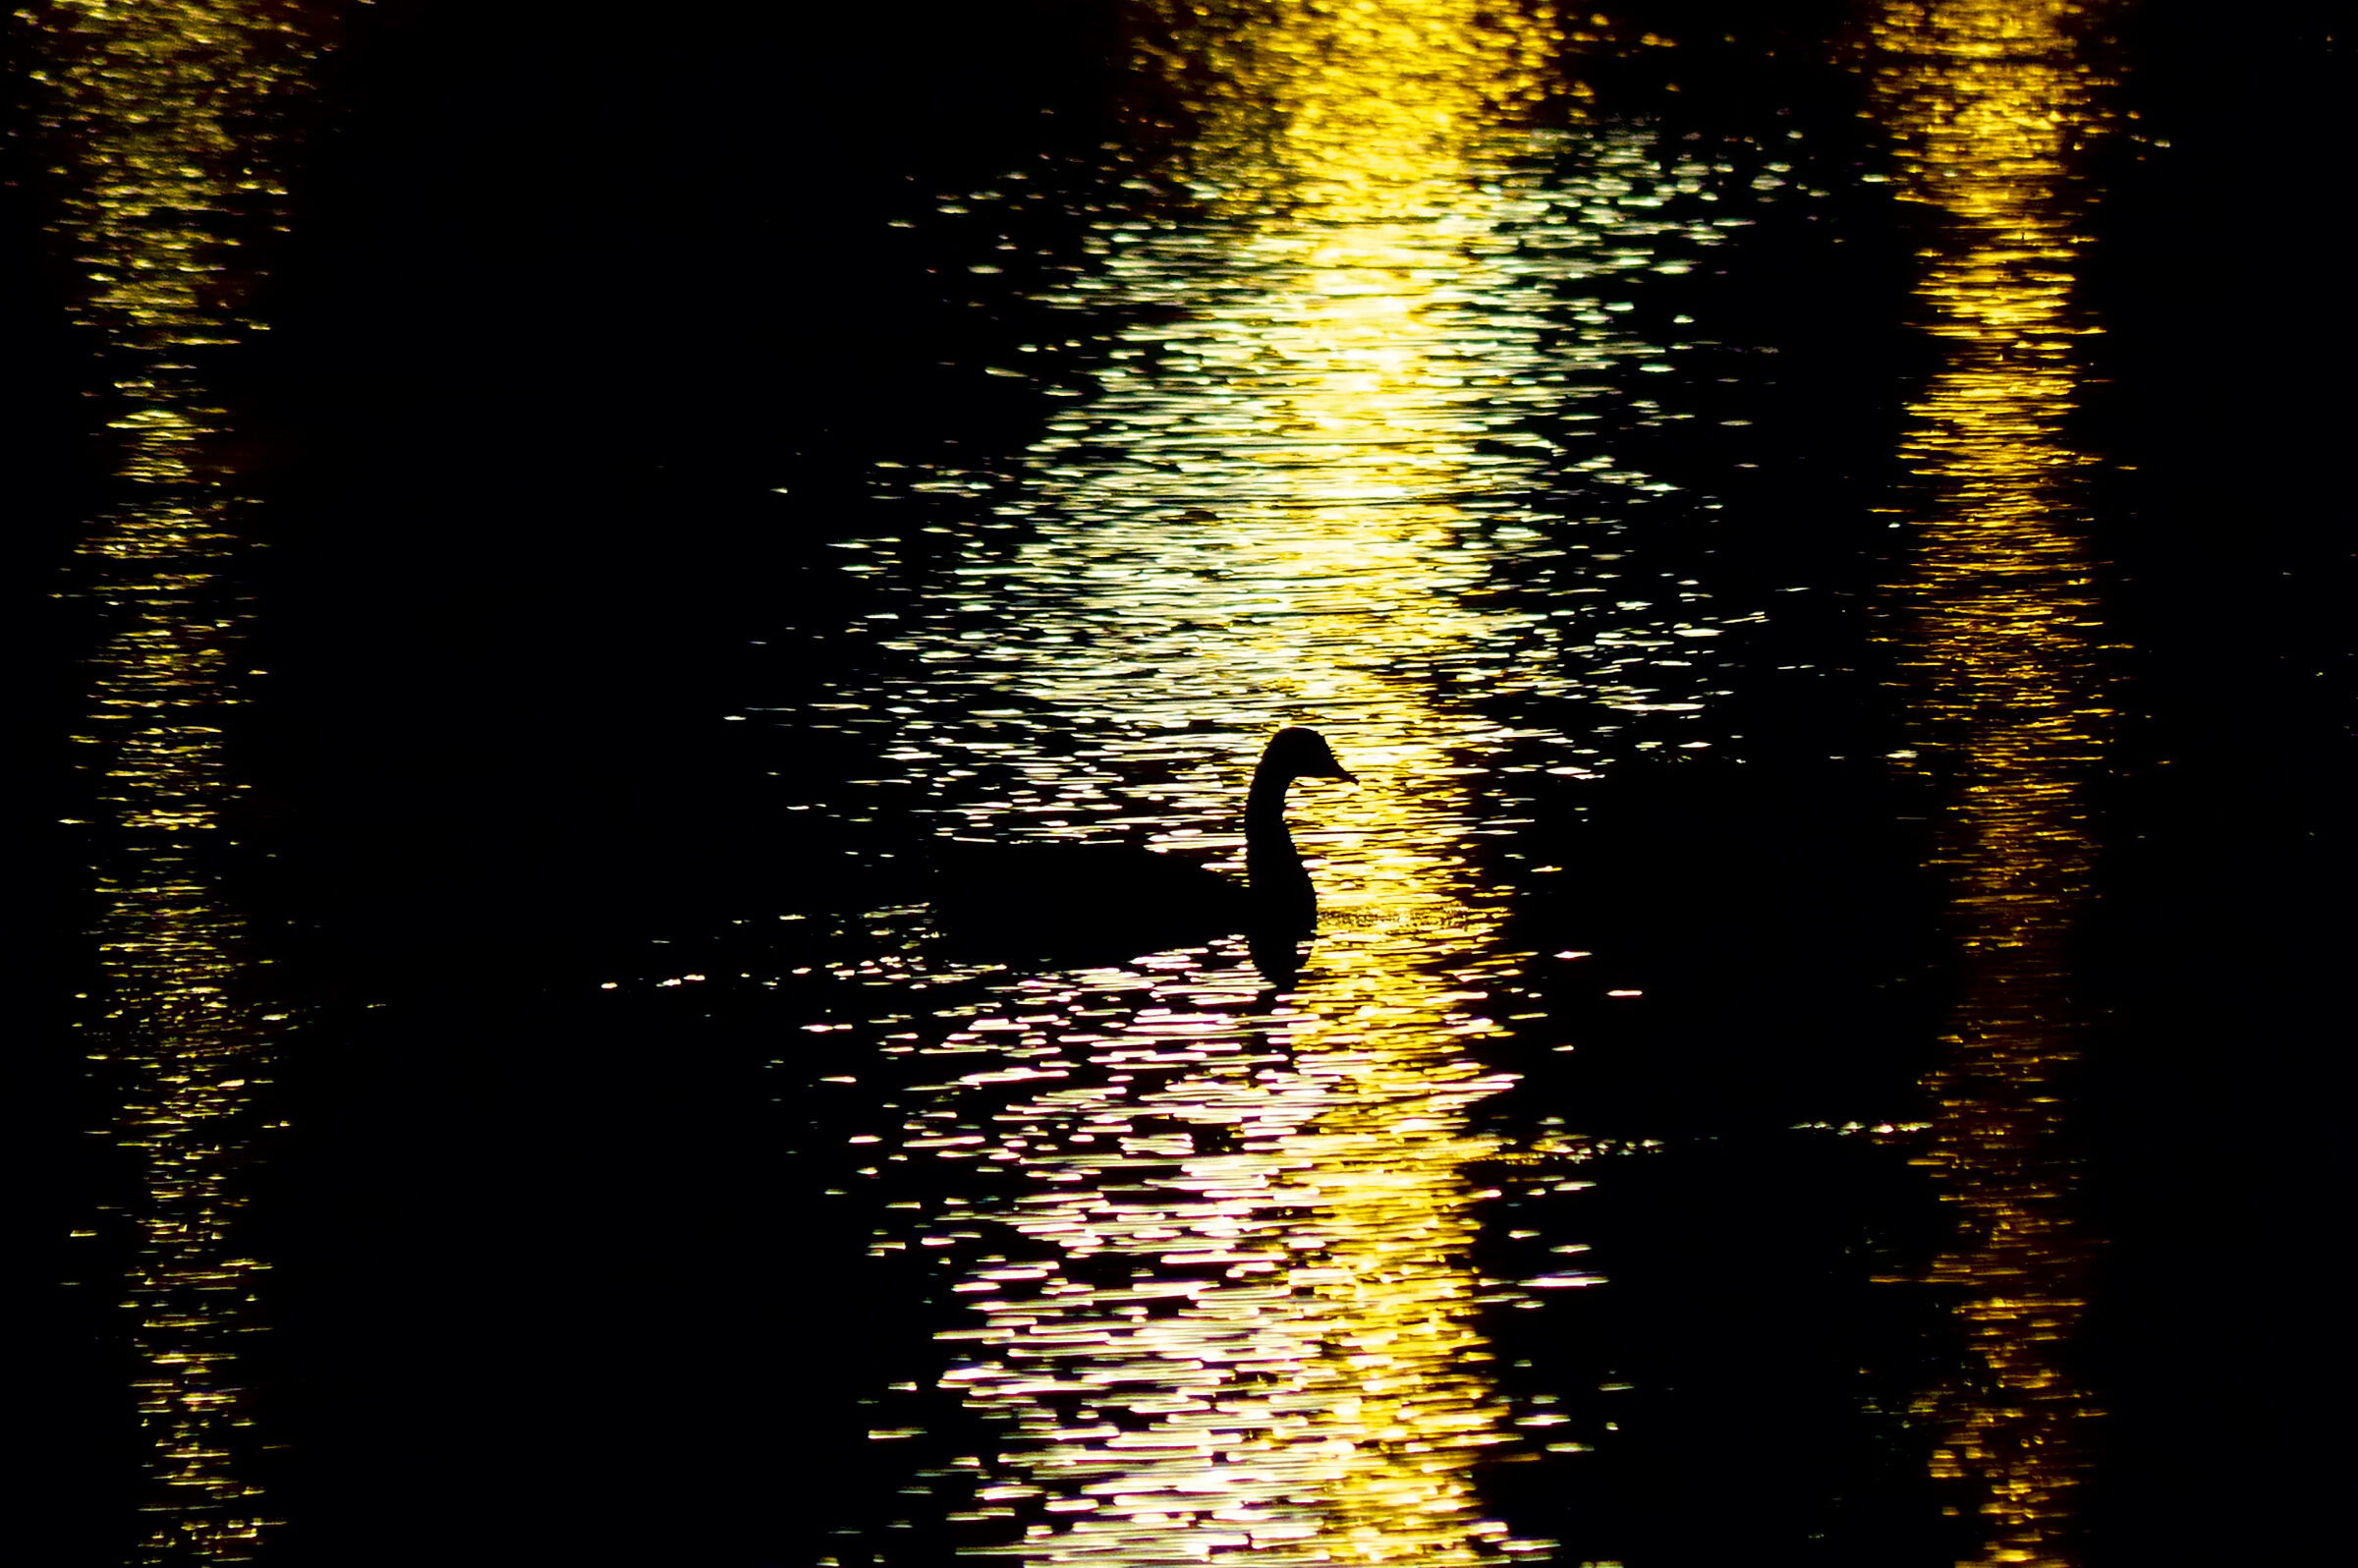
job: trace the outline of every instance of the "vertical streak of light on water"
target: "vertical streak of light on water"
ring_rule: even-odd
[[[1955,770],[1939,850],[1962,947],[1962,993],[1930,1086],[1937,1106],[1929,1165],[1959,1219],[1959,1237],[1934,1266],[1933,1281],[1953,1296],[1968,1352],[1964,1370],[1924,1403],[1937,1423],[1936,1472],[1972,1489],[1983,1562],[2067,1565],[2091,1399],[2067,1370],[2091,1244],[2074,1210],[2078,1174],[2058,1081],[2078,1055],[2080,1029],[2065,949],[2089,899],[2093,844],[2085,793],[2101,756],[2105,715],[2092,641],[2100,610],[2068,474],[2079,461],[2062,432],[2079,385],[2074,339],[2087,331],[2069,305],[2076,236],[2068,160],[2076,140],[2100,123],[2092,77],[2068,30],[2078,8],[2064,1],[1934,0],[1889,6],[1881,19],[1880,101],[1899,145],[1900,195],[1937,208],[1944,234],[1916,287],[1946,359],[1912,414],[1904,454],[1925,486],[1910,602],[1920,753]]]
[[[307,49],[288,8],[251,0],[64,0],[39,17],[43,63],[32,75],[69,188],[51,232],[84,284],[72,308],[95,339],[112,383],[108,499],[84,535],[76,587],[98,629],[85,746],[101,849],[95,870],[98,993],[88,1052],[122,1103],[110,1138],[136,1160],[132,1254],[124,1300],[138,1372],[133,1396],[148,1451],[138,1561],[252,1561],[263,1540],[242,1340],[261,1326],[256,1292],[267,1263],[241,1251],[239,1182],[283,1015],[264,1012],[248,924],[220,886],[225,806],[239,788],[223,747],[226,722],[240,696],[247,610],[231,575],[253,546],[235,461],[222,452],[230,427],[200,364],[256,330],[236,306],[253,267],[240,261],[238,224],[270,216],[280,196],[267,163],[269,118]]]
[[[1486,449],[1527,408],[1559,400],[1525,348],[1546,282],[1496,231],[1536,205],[1506,175],[1508,101],[1531,88],[1544,19],[1502,28],[1462,0],[1389,8],[1297,9],[1175,28],[1208,80],[1192,166],[1205,217],[1126,234],[1100,288],[1156,308],[1117,354],[1103,392],[1036,449],[1021,507],[1036,536],[991,578],[999,617],[987,679],[1096,744],[1095,758],[1167,765],[1206,745],[1240,753],[1287,717],[1324,722],[1363,787],[1315,799],[1324,928],[1314,975],[1279,998],[1211,954],[1032,982],[929,1051],[982,1069],[943,1087],[896,1157],[950,1161],[952,1220],[920,1246],[1016,1246],[970,1261],[953,1288],[985,1321],[945,1336],[959,1351],[942,1384],[1009,1428],[980,1499],[1030,1503],[1022,1540],[989,1549],[1036,1563],[1179,1564],[1236,1550],[1270,1562],[1480,1562],[1547,1551],[1482,1513],[1475,1466],[1515,1439],[1475,1316],[1487,1287],[1468,1262],[1482,1198],[1468,1166],[1497,1151],[1468,1111],[1508,1085],[1470,1054],[1512,957],[1491,949],[1503,900],[1474,872],[1465,760],[1500,735],[1450,677],[1502,656],[1513,618],[1470,603],[1489,562],[1475,513],[1538,465]],[[1162,785],[1162,824],[1219,822],[1236,809],[1230,783],[1199,767]],[[1022,818],[999,797],[952,806],[960,826],[1001,836]],[[948,640],[922,649],[939,682],[975,659]]]
[[[893,909],[867,935],[904,948],[835,972],[873,979],[900,1034],[883,1034],[857,1175],[894,1193],[870,1251],[964,1309],[936,1384],[999,1428],[992,1448],[919,1474],[976,1500],[945,1515],[971,1548],[1037,1564],[1181,1565],[1232,1553],[1284,1563],[1542,1561],[1555,1547],[1485,1515],[1484,1474],[1564,1417],[1516,1413],[1489,1369],[1484,1315],[1597,1281],[1568,1269],[1524,1282],[1480,1278],[1471,1260],[1498,1146],[1475,1108],[1515,1082],[1482,1063],[1526,977],[1499,932],[1513,893],[1483,847],[1529,821],[1529,771],[1587,777],[1616,729],[1521,728],[1552,702],[1685,723],[1726,695],[1736,614],[1648,550],[1653,521],[1713,506],[1625,464],[1604,416],[1677,348],[1636,330],[1623,287],[1639,272],[1680,273],[1751,217],[1692,152],[1664,155],[1649,127],[1587,120],[1550,132],[1524,124],[1562,38],[1549,8],[1440,0],[1355,6],[1162,4],[1161,62],[1189,108],[1193,138],[1151,176],[1085,193],[1091,264],[1039,295],[1095,379],[1015,464],[964,454],[886,470],[842,569],[875,588],[909,586],[869,630],[884,661],[871,683],[838,683],[796,723],[868,738],[885,765],[831,808],[850,823],[914,807],[941,839],[1132,841],[1236,871],[1245,768],[1273,726],[1319,723],[1362,782],[1297,794],[1323,918],[1300,980],[1264,980],[1238,940],[979,981],[989,1002],[904,1013],[958,952]],[[937,210],[978,225],[1033,175],[1019,170]],[[1640,395],[1624,406],[1633,424],[1675,417]],[[884,1423],[869,1438],[898,1444],[926,1428]]]

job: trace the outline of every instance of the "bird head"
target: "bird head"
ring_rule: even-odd
[[[1262,759],[1261,768],[1286,778],[1303,777],[1332,778],[1355,782],[1355,776],[1340,763],[1328,743],[1318,731],[1303,726],[1289,726],[1279,730],[1270,738]]]

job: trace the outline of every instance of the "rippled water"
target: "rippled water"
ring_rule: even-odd
[[[2055,1089],[2078,1055],[2086,1017],[2074,1003],[2065,952],[2090,897],[2095,847],[2089,799],[2110,715],[2094,652],[2103,623],[2064,424],[2080,390],[2074,339],[2090,328],[2070,301],[2076,209],[2067,149],[2103,117],[2061,5],[2013,9],[1960,6],[1895,10],[1885,18],[1883,98],[1901,140],[1902,196],[1940,208],[1956,225],[1917,286],[1945,361],[1912,413],[1905,456],[1926,484],[1922,550],[1907,589],[1916,618],[1907,658],[1921,676],[1919,718],[1925,752],[1953,767],[1963,783],[1937,861],[1949,879],[1961,933],[1963,992],[1930,1084],[1937,1108],[1929,1162],[1967,1218],[1959,1245],[1935,1261],[1931,1278],[1955,1291],[1972,1349],[1972,1367],[1923,1403],[1942,1424],[1936,1473],[1987,1480],[1988,1561],[2063,1563],[2096,1404],[2074,1378],[2065,1349],[2083,1313],[2091,1246],[2074,1210],[2081,1167]]]
[[[841,529],[842,571],[914,588],[842,631],[873,640],[878,675],[760,721],[871,734],[886,772],[809,808],[842,818],[911,812],[942,839],[1124,841],[1239,871],[1243,776],[1265,734],[1285,722],[1319,725],[1361,783],[1303,787],[1296,812],[1324,913],[1306,976],[1272,989],[1239,940],[989,984],[989,1002],[931,1013],[921,989],[948,974],[923,907],[881,914],[866,930],[898,946],[836,962],[887,994],[901,969],[911,1001],[873,1067],[825,1079],[869,1095],[854,1143],[873,1159],[930,1166],[878,1227],[872,1257],[915,1256],[970,1321],[942,1331],[934,1378],[994,1423],[995,1445],[931,1472],[950,1520],[997,1528],[979,1548],[1043,1561],[1185,1562],[1233,1548],[1280,1561],[1468,1561],[1551,1552],[1488,1512],[1472,1483],[1484,1461],[1580,1453],[1547,1392],[1518,1406],[1492,1383],[1483,1318],[1595,1283],[1569,1241],[1522,1278],[1483,1278],[1471,1256],[1495,1159],[1513,1158],[1524,1197],[1577,1190],[1578,1140],[1508,1151],[1468,1111],[1516,1085],[1473,1049],[1531,1002],[1525,970],[1587,956],[1515,951],[1499,927],[1517,898],[1544,897],[1563,869],[1510,850],[1477,870],[1479,846],[1530,824],[1529,776],[1590,777],[1610,756],[1728,744],[1714,705],[1757,604],[1719,602],[1646,543],[1668,520],[1720,507],[1629,466],[1613,434],[1694,416],[1624,389],[1689,342],[1648,343],[1627,324],[1629,279],[1685,273],[1787,188],[1775,164],[1744,181],[1696,159],[1660,167],[1641,127],[1530,128],[1515,112],[1538,88],[1520,32],[1449,4],[1178,28],[1205,128],[1178,161],[1046,197],[1098,209],[1075,276],[1043,297],[1070,335],[1022,346],[1002,373],[1042,380],[1069,402],[1041,441],[998,466],[880,463],[863,526]],[[937,209],[971,226],[1035,194],[1022,170]],[[1664,734],[1615,736],[1637,714],[1675,719]]]
[[[529,1068],[528,1026],[395,964],[306,1005],[269,969],[302,920],[254,918],[236,716],[253,702],[253,556],[292,529],[251,468],[231,371],[251,353],[293,143],[280,110],[320,74],[308,12],[229,1],[133,9],[77,0],[35,18],[35,119],[58,158],[47,229],[108,411],[74,588],[93,630],[83,750],[95,989],[78,999],[115,1152],[88,1229],[137,1451],[135,1561],[267,1561],[282,1523],[268,1452],[380,1530],[386,1482],[321,1434],[390,1431],[498,1447],[498,1375],[537,1352],[628,1459],[556,1446],[577,1490],[660,1472],[624,1385],[696,1322],[739,1324],[719,1363],[856,1388],[857,1430],[820,1398],[703,1440],[788,1466],[770,1477],[820,1568],[974,1554],[1041,1564],[1684,1562],[1717,1554],[1748,1507],[1807,1559],[2077,1564],[2107,1420],[2084,1354],[2103,1254],[2075,1088],[2096,1013],[2078,965],[2098,898],[2118,660],[2077,426],[2090,394],[2087,147],[2118,132],[2105,46],[2075,5],[1884,4],[1837,54],[1859,75],[1890,173],[1828,154],[1780,109],[1710,138],[1605,108],[1589,79],[1681,42],[1548,4],[1138,5],[1125,12],[1124,137],[1075,155],[1068,138],[951,187],[913,179],[887,218],[956,314],[1025,325],[944,336],[999,422],[910,418],[870,451],[738,454],[822,564],[678,701],[746,738],[803,860],[692,915],[628,908],[598,983],[524,975],[564,1049]],[[1804,453],[1768,450],[1749,417],[1809,387],[1706,286],[1768,224],[1784,242],[1889,196],[1913,215],[1904,291],[1923,357],[1889,401],[1895,441],[1830,428]],[[944,919],[940,879],[974,844],[1141,853],[1245,879],[1245,787],[1271,734],[1315,726],[1355,777],[1297,781],[1286,816],[1319,894],[1316,935],[1122,944],[1144,911],[1102,882],[1037,933],[1041,887],[984,885],[984,938]],[[694,1145],[633,1083],[760,1084],[727,1155],[767,1230],[712,1243],[690,1210],[634,1222],[638,1184]],[[594,1300],[626,1236],[758,1254],[777,1289],[678,1307],[661,1331]],[[257,1228],[253,1195],[281,1116],[380,1130],[308,1210]],[[372,1124],[351,1108],[404,1075],[317,1067],[375,1029],[461,1038]],[[1837,722],[1780,701],[1838,658],[1881,709]],[[413,1332],[475,1372],[417,1396],[391,1388]],[[1828,565],[1834,515],[1872,507],[1888,548]],[[339,1205],[380,1188],[427,1218],[378,1233]],[[568,1096],[599,1083],[628,1115],[575,1126]],[[570,1312],[635,1340],[608,1367]],[[532,1251],[569,1222],[591,1241],[559,1262]],[[500,1322],[537,1324],[557,1351],[500,1343]],[[312,1102],[270,1088],[306,1052]],[[598,874],[604,824],[566,851]],[[273,1270],[310,1269],[283,1316]],[[306,1388],[303,1354],[351,1384]],[[434,1233],[477,1222],[480,1255]]]
[[[263,1320],[257,1302],[269,1261],[253,1255],[236,1174],[262,1136],[260,1095],[293,1014],[260,984],[248,917],[223,890],[224,817],[244,785],[229,768],[223,735],[243,697],[249,613],[237,573],[257,535],[206,360],[256,330],[242,308],[237,224],[267,221],[283,192],[272,162],[277,98],[300,79],[307,41],[244,5],[193,3],[129,10],[98,4],[60,6],[48,19],[48,68],[36,73],[45,131],[67,155],[74,193],[49,234],[84,273],[72,311],[109,370],[105,442],[114,505],[90,522],[77,583],[98,625],[84,750],[94,820],[95,985],[84,1049],[122,1104],[112,1127],[89,1130],[130,1155],[126,1201],[93,1221],[132,1227],[124,1297],[143,1455],[139,1560],[251,1561],[268,1520],[253,1470],[252,1392],[241,1344]]]

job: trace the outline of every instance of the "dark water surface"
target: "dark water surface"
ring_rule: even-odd
[[[2335,1359],[2320,1294],[2337,892],[2347,680],[2345,504],[2330,482],[2347,313],[2326,244],[2347,45],[2302,15],[2248,27],[2170,8],[1960,0],[1850,7],[1039,4],[829,18],[723,13],[612,33],[557,7],[75,1],[18,19],[11,312],[27,617],[52,651],[33,694],[59,922],[37,958],[64,1016],[31,1062],[47,1460],[57,1562],[1369,1563],[2196,1563],[2281,1549],[2328,1491],[2304,1437]],[[1357,778],[1297,784],[1290,818],[1319,894],[1318,935],[1136,950],[1119,887],[1035,930],[1026,889],[980,889],[987,930],[944,929],[933,901],[960,843],[1130,846],[1242,876],[1244,782],[1267,734],[1314,724]]]

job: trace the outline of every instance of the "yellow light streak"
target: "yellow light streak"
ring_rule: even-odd
[[[274,7],[235,0],[62,0],[42,17],[44,128],[70,158],[64,215],[53,228],[88,284],[74,306],[114,373],[112,506],[88,530],[81,584],[106,640],[96,653],[86,746],[110,846],[98,868],[96,938],[102,989],[89,1051],[126,1096],[113,1134],[141,1171],[127,1297],[140,1371],[132,1394],[149,1448],[139,1562],[253,1560],[266,1526],[248,1463],[253,1421],[236,1346],[258,1325],[254,1295],[266,1263],[239,1250],[236,1167],[251,1136],[255,1089],[268,1078],[270,1030],[255,999],[247,924],[218,888],[218,836],[235,782],[224,756],[224,720],[237,703],[245,612],[223,574],[251,545],[240,529],[238,476],[219,454],[228,421],[194,365],[205,354],[249,335],[234,297],[251,276],[226,218],[277,197],[265,174],[269,100],[289,83],[304,46]]]
[[[1233,24],[1175,21],[1206,123],[1187,164],[1208,207],[1201,226],[1151,237],[1111,259],[1125,293],[1181,304],[1186,317],[1154,340],[1195,357],[1191,373],[1113,381],[1090,412],[1093,443],[1119,447],[1121,460],[1048,471],[1042,504],[1086,523],[1047,528],[1010,577],[1078,590],[1052,609],[1076,635],[1021,656],[1008,684],[1061,711],[1256,736],[1286,715],[1323,724],[1364,784],[1304,787],[1297,801],[1325,917],[1312,979],[1274,1010],[1202,981],[1195,1008],[1033,1027],[1038,1052],[1086,1050],[1095,1063],[1187,1051],[1201,1065],[1135,1092],[1051,1089],[994,1114],[1035,1140],[1016,1155],[1030,1186],[1001,1215],[1061,1259],[1035,1279],[982,1268],[969,1279],[989,1325],[950,1336],[966,1355],[945,1383],[1015,1428],[998,1463],[1014,1496],[1042,1494],[1044,1515],[1008,1553],[1034,1563],[1177,1564],[1235,1549],[1271,1562],[1467,1564],[1544,1549],[1481,1511],[1474,1467],[1513,1437],[1474,1316],[1484,1288],[1468,1264],[1482,1193],[1466,1168],[1498,1148],[1469,1127],[1468,1108],[1511,1082],[1483,1072],[1466,1047],[1494,1029],[1482,1004],[1511,956],[1486,951],[1502,910],[1471,868],[1471,811],[1457,765],[1491,733],[1432,674],[1497,637],[1497,617],[1464,602],[1486,568],[1456,497],[1531,464],[1478,451],[1482,437],[1535,395],[1484,340],[1526,284],[1500,267],[1492,235],[1515,197],[1491,182],[1511,139],[1505,108],[1534,90],[1534,21],[1499,27],[1460,0],[1278,8]],[[1219,821],[1235,812],[1234,777],[1205,775],[1173,788],[1173,817]],[[1120,1257],[1134,1260],[1127,1284],[1083,1284]]]
[[[2087,1244],[2073,1213],[2077,1175],[2055,1081],[2080,1050],[2064,946],[2087,900],[2093,852],[2084,792],[2101,753],[2103,717],[2090,651],[2099,606],[2066,477],[2079,459],[2062,437],[2079,382],[2075,338],[2089,330],[2070,306],[2076,208],[2069,187],[2072,139],[2100,120],[2071,33],[2072,4],[1938,0],[1885,8],[1879,29],[1881,104],[1899,145],[1899,195],[1939,209],[1945,234],[1917,286],[1947,359],[1917,405],[1904,450],[1928,496],[1912,582],[1917,704],[1925,754],[1952,759],[1960,775],[1941,840],[1965,964],[1964,989],[1931,1087],[1937,1106],[1928,1162],[1961,1220],[1961,1238],[1933,1267],[1934,1283],[1954,1293],[1969,1363],[1921,1407],[1938,1423],[1935,1474],[1960,1483],[1981,1518],[1982,1562],[2060,1567],[2073,1561],[2071,1527],[2086,1451],[2081,1429],[2097,1409],[2067,1373],[2064,1349],[2081,1318]]]

